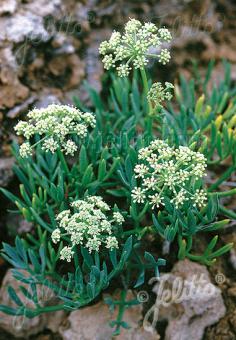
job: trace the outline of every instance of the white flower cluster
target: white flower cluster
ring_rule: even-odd
[[[51,104],[46,108],[36,109],[36,108],[29,112],[27,116],[29,121],[21,121],[14,127],[18,135],[23,135],[27,140],[27,142],[23,143],[20,148],[20,155],[23,157],[31,156],[33,147],[30,143],[30,138],[36,135],[42,136],[41,140],[42,148],[44,151],[53,153],[60,147],[66,154],[73,155],[77,150],[77,146],[71,138],[74,135],[78,136],[82,138],[86,137],[89,127],[94,128],[96,123],[94,115],[88,112],[84,113],[74,107],[66,105]]]
[[[70,204],[73,209],[72,213],[70,209],[62,211],[57,217],[58,227],[53,232],[51,236],[54,243],[58,243],[62,236],[70,236],[70,245],[63,248],[60,254],[60,258],[64,260],[65,259],[70,262],[74,254],[74,247],[81,245],[88,248],[89,252],[98,251],[102,245],[109,249],[118,248],[118,240],[113,234],[115,224],[116,225],[120,225],[124,222],[124,218],[120,212],[114,212],[112,217],[108,219],[107,214],[110,210],[110,208],[103,200],[100,196],[89,196],[82,200],[77,200]]]
[[[169,62],[170,58],[170,54],[168,50],[162,47],[162,44],[166,42],[170,42],[172,38],[168,29],[164,28],[159,29],[154,23],[145,23],[143,24],[139,21],[135,19],[130,19],[125,26],[124,34],[114,31],[108,41],[105,41],[100,44],[99,52],[103,57],[104,68],[108,70],[111,68],[115,67],[120,77],[128,76],[132,63],[135,69],[143,69],[148,62],[150,57],[156,57],[160,63],[165,64]],[[156,55],[151,53],[150,49],[154,47],[159,48],[160,52]]]
[[[165,87],[159,82],[155,83],[154,82],[150,89],[147,96],[148,100],[152,102],[155,109],[157,109],[159,112],[163,107],[162,103],[166,100],[171,100],[172,96],[171,90],[174,89],[174,85],[168,82],[165,82]]]
[[[140,185],[132,190],[132,198],[134,202],[141,203],[149,202],[153,209],[164,205],[164,198],[168,197],[178,210],[185,202],[190,202],[193,206],[201,208],[205,205],[207,198],[206,192],[202,189],[195,189],[196,182],[205,175],[206,164],[206,160],[203,154],[196,152],[185,146],[181,146],[175,149],[169,146],[166,142],[157,139],[151,142],[149,146],[141,149],[139,152],[139,156],[140,164],[136,165],[134,170],[136,174],[136,178],[140,180]]]

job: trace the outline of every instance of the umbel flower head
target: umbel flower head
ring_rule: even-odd
[[[171,100],[172,96],[172,95],[171,91],[174,89],[174,85],[168,82],[165,82],[165,87],[159,82],[155,83],[153,83],[148,93],[147,97],[149,101],[153,104],[153,107],[159,111],[163,108],[163,107],[162,103],[166,100]]]
[[[201,179],[205,174],[206,160],[203,154],[196,152],[185,146],[180,146],[176,149],[169,146],[166,142],[157,139],[151,142],[151,144],[147,147],[140,149],[138,158],[141,162],[135,166],[136,179],[139,179],[139,185],[132,190],[132,198],[134,202],[141,203],[149,202],[153,209],[158,208],[165,205],[165,198],[169,198],[171,202],[175,205],[176,209],[181,208],[187,201],[194,206],[200,208],[204,206],[207,199],[206,192],[201,187]]]
[[[20,146],[20,155],[23,157],[27,157],[31,155],[33,150],[34,145],[31,145],[30,140],[33,136],[38,135],[41,137],[40,142],[44,151],[54,153],[59,148],[66,154],[73,155],[77,150],[77,146],[73,140],[73,135],[82,138],[86,137],[89,127],[94,128],[96,123],[94,115],[88,112],[84,113],[72,106],[65,105],[51,104],[46,108],[34,109],[27,114],[28,121],[20,121],[15,127],[17,134],[25,137],[28,140]]]
[[[139,21],[135,19],[131,19],[125,24],[124,34],[114,31],[108,41],[105,41],[100,44],[99,52],[103,57],[102,61],[105,69],[116,68],[119,76],[122,77],[128,76],[132,66],[137,69],[143,69],[148,62],[149,58],[157,58],[160,63],[164,65],[170,61],[170,52],[165,48],[163,48],[163,44],[171,41],[172,37],[168,29],[164,28],[158,28],[154,23],[145,23],[143,24]],[[158,54],[151,54],[151,48],[158,48]]]
[[[74,248],[79,245],[86,247],[90,252],[95,251],[99,251],[102,245],[109,249],[118,248],[118,241],[114,234],[115,226],[121,225],[124,221],[124,219],[121,213],[117,211],[111,215],[110,208],[103,200],[100,196],[89,196],[82,200],[77,200],[71,203],[72,211],[70,209],[62,211],[57,217],[58,227],[53,232],[51,237],[54,243],[58,243],[61,239],[62,236],[66,236],[70,238],[70,244],[62,249],[60,254],[61,259],[66,260],[70,262],[74,254]]]

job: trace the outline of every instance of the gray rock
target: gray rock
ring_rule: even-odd
[[[64,340],[112,340],[112,329],[109,325],[109,321],[113,320],[117,316],[117,311],[111,314],[107,305],[103,301],[96,304],[73,312],[68,316],[69,327],[66,328],[60,327],[59,332],[63,339]],[[122,330],[120,335],[115,338],[118,340],[158,340],[160,336],[156,333],[151,334],[139,326],[139,322],[142,318],[142,307],[139,305],[126,310],[124,319],[131,327],[130,329]],[[127,299],[134,298],[131,292],[129,292]]]
[[[236,251],[233,249],[231,249],[230,252],[230,262],[233,268],[236,270]]]
[[[13,177],[12,167],[14,163],[14,158],[10,157],[8,158],[0,158],[0,187],[6,187],[10,181]]]
[[[43,23],[43,18],[30,12],[25,12],[23,13],[18,13],[11,18],[7,20],[7,24],[5,28],[5,34],[4,39],[10,41],[14,43],[18,43],[23,42],[26,38],[30,41],[44,42],[50,40],[50,35],[45,29]]]
[[[36,2],[34,1],[29,1],[24,7],[26,10],[31,12],[38,16],[44,17],[51,14],[53,16],[55,16],[60,13],[63,13],[63,9],[62,1],[60,0],[49,0],[51,1],[45,0],[37,0]]]
[[[163,279],[164,285],[156,284],[153,290],[157,295],[156,305],[159,309],[158,319],[164,319],[168,320],[168,324],[165,335],[165,340],[187,340],[191,338],[195,340],[202,340],[205,328],[212,325],[220,320],[225,314],[226,310],[220,289],[211,283],[209,274],[205,266],[186,260],[177,262],[173,268],[172,272],[164,275]]]
[[[0,3],[0,15],[7,14],[12,14],[16,11],[18,3],[18,0],[1,0]]]
[[[36,99],[36,96],[31,96],[21,104],[18,105],[11,109],[7,112],[7,117],[13,119],[17,117],[22,113],[26,112],[29,106],[29,105],[33,104]]]
[[[52,313],[43,314],[31,319],[26,318],[23,316],[18,316],[18,317],[5,314],[2,312],[0,312],[0,327],[9,333],[18,338],[18,337],[26,339],[31,335],[36,334],[40,332],[46,328],[50,329],[54,332],[56,332],[60,324],[65,319],[65,312],[61,311]],[[27,304],[28,307],[34,307],[34,305],[31,301],[27,300],[21,291],[19,286],[24,286],[27,290],[28,286],[20,281],[15,280],[12,275],[11,270],[8,270],[4,278],[0,292],[0,304],[15,307],[14,303],[9,297],[7,290],[9,286],[13,287],[21,300],[22,301]],[[43,290],[39,292],[42,294],[42,299],[40,296],[40,300],[46,302],[48,299],[53,298],[53,293],[47,291],[46,296],[43,297]],[[24,275],[27,275],[26,271]]]
[[[40,108],[44,108],[51,104],[58,104],[60,103],[59,98],[52,94],[42,94],[36,103],[35,102],[35,107]]]
[[[0,108],[11,108],[20,102],[25,101],[29,94],[28,88],[21,83],[18,77],[18,68],[14,54],[10,47],[0,49],[0,60],[1,64],[0,73],[0,81],[1,85],[0,90]],[[1,33],[1,26],[0,31]]]

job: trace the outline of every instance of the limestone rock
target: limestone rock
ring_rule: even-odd
[[[16,11],[18,3],[18,1],[16,0],[0,0],[0,15],[7,14],[12,14]]]
[[[28,97],[29,91],[27,87],[22,84],[18,78],[17,72],[18,72],[15,58],[11,51],[10,46],[1,50],[0,51],[0,61],[1,65],[0,72],[0,108],[10,108],[23,101]]]
[[[160,288],[161,286],[159,282],[153,289],[157,295],[156,306],[160,300],[166,302],[166,304],[162,303],[159,312],[159,319],[168,319],[168,324],[165,335],[165,340],[187,340],[191,338],[195,340],[201,340],[203,337],[205,328],[219,321],[225,314],[226,310],[221,294],[221,290],[211,283],[209,274],[205,266],[187,260],[179,261],[173,268],[172,272],[166,275],[164,279],[164,285],[161,292]]]
[[[17,117],[22,113],[28,112],[27,111],[29,106],[33,104],[36,98],[36,96],[32,96],[28,98],[21,104],[17,105],[13,108],[8,111],[7,113],[7,117],[13,119]]]
[[[60,326],[59,332],[63,339],[64,340],[111,340],[113,331],[109,324],[109,322],[115,318],[117,314],[117,311],[111,314],[107,305],[103,301],[96,304],[73,312],[72,312],[68,318],[69,325],[66,329]],[[142,318],[142,307],[139,305],[126,310],[124,319],[131,327],[130,329],[122,330],[120,335],[115,338],[118,340],[158,340],[159,336],[157,333],[151,334],[138,325]],[[133,298],[131,293],[129,293],[127,299]]]
[[[0,186],[2,187],[6,187],[12,178],[13,177],[12,166],[13,166],[14,160],[12,157],[7,157],[9,158],[0,158]]]
[[[46,328],[50,329],[54,332],[58,329],[59,325],[65,317],[64,311],[54,312],[55,313],[42,314],[34,318],[30,319],[20,316],[17,317],[5,314],[2,312],[0,312],[0,328],[1,328],[18,338],[22,337],[25,339],[32,335],[40,332]],[[4,278],[0,292],[0,304],[15,307],[14,303],[9,297],[7,290],[9,285],[13,287],[21,300],[26,303],[30,307],[34,307],[33,303],[25,298],[19,287],[24,286],[27,290],[28,286],[27,285],[14,279],[11,270],[8,270]],[[47,290],[46,294],[40,298],[42,302],[42,298],[46,302],[53,298],[53,293]],[[46,293],[42,291],[41,293],[43,294]]]

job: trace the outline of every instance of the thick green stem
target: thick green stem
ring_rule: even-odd
[[[66,174],[68,174],[70,171],[64,156],[61,150],[59,149],[58,148],[57,153],[59,158],[61,162],[62,167]]]
[[[152,115],[152,107],[151,103],[147,98],[149,89],[147,76],[146,73],[145,69],[143,68],[144,69],[140,69],[143,85],[145,98],[146,98],[148,102],[148,113],[146,118],[145,118],[147,130],[147,131],[150,135],[152,133],[152,129],[153,119],[151,115]]]
[[[144,90],[145,96],[149,95],[148,94],[149,89],[147,76],[146,73],[145,69],[143,68],[144,69],[140,69],[142,79]]]
[[[79,266],[79,261],[78,250],[76,247],[74,250],[75,254],[74,252],[74,260],[75,268],[77,269]]]
[[[150,232],[154,231],[154,226],[148,226],[146,227],[138,227],[131,230],[125,231],[123,233],[124,236],[137,235],[141,238],[143,236],[148,232]]]
[[[40,307],[35,310],[28,309],[26,308],[24,312],[24,315],[29,318],[32,318],[37,316],[41,314],[41,313],[56,312],[54,311],[64,310],[66,309],[64,305],[65,304],[57,304],[59,305],[52,306]]]
[[[119,308],[118,315],[116,321],[117,324],[115,334],[118,335],[120,334],[120,328],[123,317],[126,307],[126,302],[127,290],[122,290],[120,295]]]

